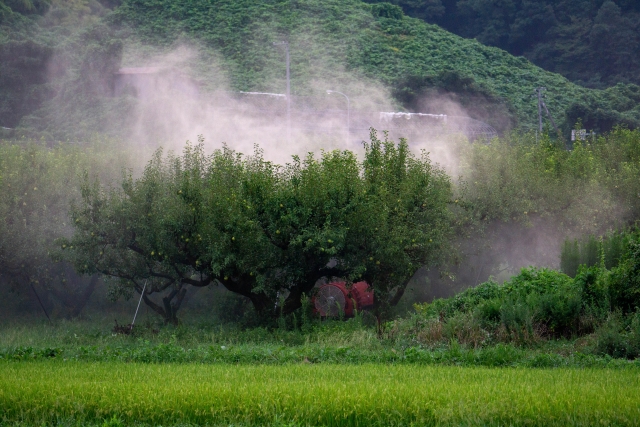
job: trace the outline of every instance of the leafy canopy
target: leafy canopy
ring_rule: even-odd
[[[73,238],[61,241],[62,253],[84,273],[98,272],[119,280],[113,288],[115,297],[141,291],[146,282],[145,301],[169,321],[173,321],[188,287],[221,283],[229,290],[249,298],[257,310],[263,314],[272,313],[279,295],[288,295],[282,308],[286,314],[300,307],[302,294],[309,294],[319,279],[334,277],[367,281],[375,289],[380,309],[399,300],[409,280],[418,268],[432,265],[443,257],[451,228],[450,214],[447,205],[451,197],[449,176],[431,163],[427,155],[413,156],[404,140],[397,144],[387,140],[381,142],[372,131],[370,142],[365,144],[365,157],[361,163],[350,151],[325,152],[319,159],[312,154],[282,166],[265,161],[259,148],[252,156],[245,157],[225,147],[206,156],[202,143],[186,146],[181,157],[157,151],[139,179],[126,175],[121,188],[103,188],[86,180],[82,190],[82,200],[71,209],[76,230]],[[148,297],[163,292],[163,308]]]

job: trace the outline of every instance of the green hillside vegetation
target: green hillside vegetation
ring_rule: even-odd
[[[177,35],[185,33],[197,38],[219,51],[232,65],[231,70],[241,70],[262,77],[263,81],[232,72],[230,77],[235,87],[255,90],[264,88],[264,81],[282,74],[282,60],[279,55],[266,53],[270,42],[285,36],[289,39],[292,53],[293,87],[303,93],[308,92],[310,80],[339,66],[394,87],[398,97],[416,95],[433,88],[460,94],[462,103],[471,106],[478,98],[486,102],[479,114],[497,119],[490,110],[511,111],[522,126],[531,128],[537,120],[537,104],[529,97],[536,86],[547,86],[549,107],[566,126],[572,126],[579,116],[587,127],[598,130],[610,128],[613,123],[626,121],[633,126],[640,117],[640,109],[616,115],[637,106],[640,96],[640,88],[623,86],[604,92],[586,90],[553,73],[545,72],[522,58],[516,58],[499,49],[486,47],[475,41],[462,39],[437,27],[403,15],[399,8],[384,4],[369,6],[357,1],[323,2],[307,1],[257,4],[251,1],[207,3],[133,0],[124,2],[114,16],[114,21],[131,25],[137,34],[149,41],[174,40]],[[593,118],[587,110],[595,107],[604,110]],[[348,92],[348,85],[340,88]]]
[[[547,87],[547,105],[566,134],[579,118],[587,129],[606,131],[619,122],[635,128],[640,122],[640,90],[637,86],[621,84],[603,91],[586,89],[557,74],[544,71],[523,58],[511,56],[507,52],[456,36],[438,27],[404,15],[399,7],[386,3],[370,5],[359,1],[289,1],[285,2],[126,0],[111,13],[97,3],[79,2],[88,16],[67,13],[74,18],[51,23],[51,11],[39,19],[37,14],[18,18],[3,18],[0,52],[13,60],[0,73],[0,86],[5,110],[13,112],[1,125],[11,127],[21,122],[24,127],[60,137],[80,137],[95,131],[110,132],[125,129],[129,100],[110,98],[107,90],[123,54],[125,66],[139,66],[152,53],[165,52],[180,44],[196,45],[204,53],[192,63],[192,71],[205,87],[218,88],[221,76],[211,70],[223,70],[232,89],[281,92],[284,87],[284,55],[271,42],[288,39],[291,47],[293,94],[311,95],[325,89],[326,84],[351,95],[362,95],[364,90],[356,82],[381,83],[390,88],[397,101],[409,110],[419,109],[421,98],[435,95],[450,97],[467,107],[471,115],[504,130],[514,126],[531,130],[537,126],[537,103],[531,96],[536,86]],[[40,64],[50,63],[51,56],[59,66],[53,80],[47,80]],[[62,11],[76,7],[76,3],[61,2],[57,7]],[[34,46],[31,50],[16,47],[24,45]],[[32,73],[20,72],[27,65]]]
[[[533,1],[511,0],[486,1],[470,0],[389,0],[389,2],[400,6],[406,14],[440,26],[464,38],[474,38],[486,45],[498,47],[516,56],[523,56],[546,70],[559,73],[580,85],[596,88],[604,88],[622,82],[639,84],[640,80],[640,3],[633,0],[543,0]]]

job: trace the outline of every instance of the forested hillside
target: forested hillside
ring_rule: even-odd
[[[421,100],[444,96],[459,103],[473,116],[504,130],[513,127],[532,129],[537,126],[537,101],[531,96],[537,86],[546,86],[547,105],[565,133],[580,119],[586,128],[602,132],[621,122],[632,128],[640,125],[640,90],[637,86],[620,84],[606,90],[591,90],[572,83],[564,77],[541,69],[522,57],[513,56],[503,50],[459,37],[438,27],[404,15],[400,7],[386,3],[369,5],[358,0],[242,1],[150,0],[125,0],[120,4],[87,0],[56,1],[49,5],[35,2],[3,3],[0,36],[0,126],[23,128],[58,138],[78,137],[95,132],[118,133],[126,129],[127,112],[132,99],[113,96],[109,89],[115,72],[120,66],[143,66],[146,51],[167,52],[179,45],[195,46],[201,54],[193,63],[194,72],[206,87],[214,87],[221,69],[231,90],[281,91],[284,86],[284,54],[271,43],[287,38],[291,51],[292,90],[295,95],[309,95],[325,90],[328,81],[335,89],[353,94],[358,82],[361,89],[371,83],[387,86],[401,109],[425,111]]]
[[[484,44],[501,48],[516,56],[522,55],[544,69],[562,74],[574,82],[588,87],[603,88],[622,82],[640,83],[640,2],[633,0],[467,0],[392,0],[388,2],[401,6],[406,14],[440,26],[464,38],[474,38]]]

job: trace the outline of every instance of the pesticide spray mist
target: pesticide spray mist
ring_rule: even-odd
[[[363,153],[363,141],[368,140],[370,128],[377,128],[379,137],[384,138],[383,131],[390,129],[389,136],[397,141],[401,137],[407,138],[411,149],[417,154],[428,152],[431,160],[445,170],[456,184],[462,172],[460,159],[469,143],[461,119],[471,114],[450,96],[429,96],[419,102],[422,114],[395,114],[402,109],[392,98],[388,89],[373,80],[340,70],[340,80],[334,80],[335,70],[326,70],[326,79],[315,78],[304,83],[294,80],[291,97],[285,97],[286,81],[281,78],[244,92],[230,87],[228,73],[211,55],[207,56],[208,65],[204,73],[194,69],[202,67],[202,54],[200,50],[183,46],[165,54],[142,56],[137,45],[125,52],[124,65],[115,76],[114,95],[133,98],[135,107],[128,118],[126,141],[147,153],[139,161],[146,161],[158,147],[178,152],[182,150],[186,141],[196,141],[201,134],[204,138],[206,150],[210,152],[225,145],[238,152],[251,155],[257,145],[262,149],[267,160],[283,165],[293,157],[333,150],[351,150],[361,157]],[[465,247],[465,241],[460,242],[461,256],[454,280],[449,279],[454,275],[441,275],[439,271],[419,271],[404,302],[421,301],[448,295],[486,280],[490,275],[499,275],[503,278],[529,265],[557,267],[561,243],[565,237],[556,232],[557,228],[541,222],[523,226],[496,222],[486,232],[485,247]]]

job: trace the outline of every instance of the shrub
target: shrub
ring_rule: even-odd
[[[610,306],[607,285],[607,271],[597,267],[587,267],[583,266],[579,269],[574,281],[575,285],[581,295],[583,309],[587,310],[592,314],[604,319],[609,310]]]
[[[629,343],[626,336],[623,332],[623,319],[620,313],[612,313],[604,324],[600,328],[595,331],[595,346],[594,351],[598,354],[607,354],[613,357],[622,358],[630,356],[630,352]]]
[[[530,303],[535,309],[535,321],[544,325],[547,333],[553,336],[561,336],[570,337],[576,334],[578,331],[580,319],[580,315],[583,309],[581,295],[574,290],[567,289],[568,292],[548,293],[535,296]]]
[[[502,301],[498,298],[493,298],[482,302],[476,307],[475,312],[475,316],[481,323],[485,327],[489,327],[497,325],[501,319],[501,313]]]
[[[443,338],[456,341],[461,344],[469,345],[475,348],[480,347],[485,344],[488,339],[490,334],[474,319],[473,313],[458,313],[447,319],[442,328]]]
[[[636,357],[640,356],[640,310],[636,310],[632,318],[629,326],[628,343],[629,353]]]
[[[620,309],[624,313],[629,313],[634,311],[640,307],[640,234],[636,234],[633,238],[627,245],[627,249],[620,264],[612,270],[609,280],[609,296],[612,309]]]
[[[542,336],[553,337],[565,336],[570,337],[580,332],[581,316],[584,310],[581,290],[568,276],[551,270],[530,268],[523,270],[509,281],[501,285],[494,282],[486,282],[477,287],[468,289],[452,298],[437,300],[430,304],[416,305],[417,317],[426,320],[421,324],[417,323],[416,335],[426,342],[431,342],[435,339],[454,338],[460,343],[478,346],[497,340],[506,340],[521,343],[533,342]]]
[[[534,340],[533,320],[533,316],[527,304],[522,300],[511,297],[505,300],[501,306],[500,317],[501,322],[507,333],[509,339],[522,343]]]

